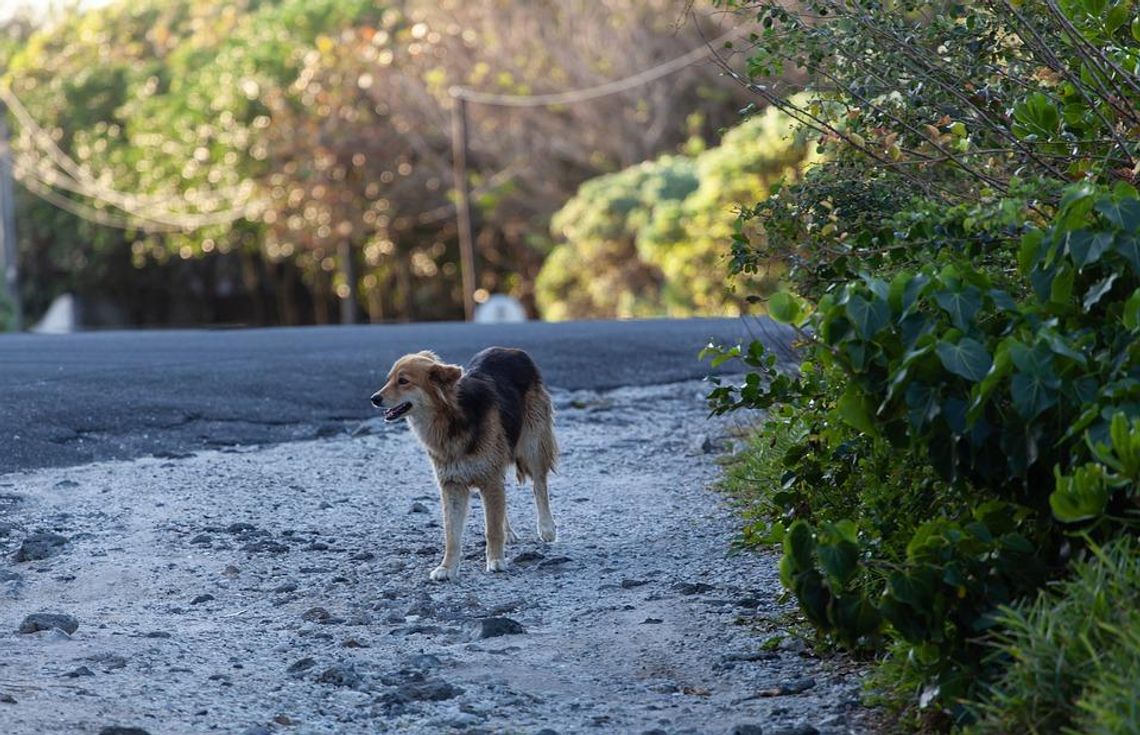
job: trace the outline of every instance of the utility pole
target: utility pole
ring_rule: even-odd
[[[467,125],[467,102],[459,93],[458,88],[452,88],[451,95],[453,100],[452,123],[452,144],[454,185],[456,190],[456,205],[458,236],[460,248],[461,266],[465,316],[467,321],[472,321],[474,316],[475,267],[473,237],[469,190],[468,185],[467,162],[469,150],[469,141]]]
[[[13,328],[18,331],[23,329],[23,317],[19,283],[18,252],[16,238],[14,210],[14,190],[9,136],[6,118],[7,112],[6,105],[0,100],[0,295],[6,294],[13,308],[12,323]]]

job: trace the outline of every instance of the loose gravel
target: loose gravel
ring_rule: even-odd
[[[483,570],[482,512],[475,501],[464,542],[466,556],[458,582],[437,585],[426,578],[442,554],[438,502],[426,458],[406,426],[369,421],[350,434],[265,448],[236,447],[172,459],[153,458],[0,475],[0,733],[28,733],[330,733],[846,733],[871,731],[872,713],[860,705],[862,670],[840,658],[819,660],[788,629],[794,610],[781,597],[774,556],[732,550],[739,518],[713,487],[720,473],[716,458],[731,442],[726,421],[708,419],[701,383],[599,392],[554,392],[562,463],[550,486],[560,539],[552,545],[538,541],[530,489],[509,489],[509,513],[521,540],[508,548],[509,572],[491,575]]]

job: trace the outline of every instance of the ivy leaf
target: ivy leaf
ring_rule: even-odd
[[[969,331],[969,327],[982,304],[982,295],[980,290],[973,286],[968,286],[962,290],[956,291],[943,290],[935,293],[935,300],[942,309],[948,313],[954,326],[963,331]]]
[[[1111,289],[1113,284],[1117,279],[1119,274],[1115,273],[1111,273],[1106,277],[1091,286],[1087,292],[1082,302],[1083,309],[1087,312],[1091,310]]]
[[[1013,377],[1011,384],[1011,393],[1015,409],[1021,417],[1027,421],[1031,421],[1056,403],[1056,395],[1060,382],[1056,377],[1044,372],[1018,372]]]
[[[992,365],[992,359],[986,348],[979,342],[969,337],[961,339],[956,345],[942,339],[937,345],[937,354],[944,368],[950,372],[973,382],[979,382],[985,377]]]
[[[796,294],[786,291],[780,291],[771,296],[767,305],[768,313],[775,321],[794,326],[801,326],[810,314],[810,307],[804,299]]]
[[[1106,232],[1093,233],[1088,230],[1082,229],[1068,233],[1066,241],[1070,256],[1077,267],[1082,268],[1098,261],[1103,254],[1108,251],[1111,246],[1113,237],[1112,233]]]
[[[1098,200],[1095,205],[1095,209],[1116,226],[1128,232],[1134,232],[1140,228],[1140,200],[1132,198],[1125,198],[1121,200],[1117,200],[1113,197],[1105,195]]]
[[[1118,233],[1115,239],[1114,246],[1114,250],[1124,257],[1130,264],[1134,273],[1140,275],[1140,240],[1134,232]]]
[[[886,300],[878,298],[869,301],[861,296],[853,295],[846,304],[846,314],[859,333],[865,339],[870,339],[888,323],[890,318],[890,309]]]
[[[836,403],[836,411],[844,421],[861,432],[868,434],[875,434],[875,426],[871,417],[870,405],[865,396],[861,395],[852,384],[845,392]]]

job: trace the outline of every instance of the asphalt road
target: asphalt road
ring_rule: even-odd
[[[202,449],[309,439],[343,432],[375,414],[368,400],[397,356],[413,351],[432,348],[446,360],[463,363],[476,351],[492,344],[528,349],[540,366],[549,385],[570,390],[665,384],[705,376],[709,370],[696,354],[709,340],[730,343],[759,337],[769,342],[788,340],[787,332],[763,319],[696,319],[487,325],[457,323],[216,331],[104,332],[61,336],[0,334],[0,474],[39,467],[76,465],[99,460],[182,454]]]

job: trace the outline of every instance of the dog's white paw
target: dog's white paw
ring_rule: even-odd
[[[505,572],[507,569],[507,563],[505,559],[501,558],[499,559],[488,559],[486,563],[486,570],[489,572]]]
[[[430,573],[430,579],[433,581],[440,582],[458,579],[458,567],[448,567],[440,565]]]
[[[552,524],[548,525],[540,525],[539,532],[539,536],[542,541],[549,543],[556,541],[557,535],[556,527]]]

